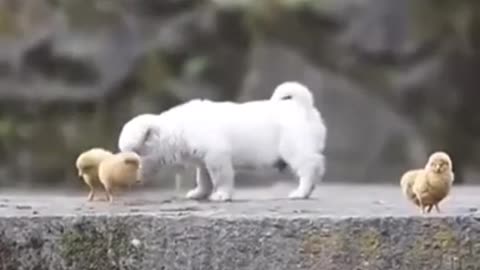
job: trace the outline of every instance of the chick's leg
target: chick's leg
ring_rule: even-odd
[[[108,201],[111,203],[113,202],[112,189],[110,185],[108,184],[104,184],[106,199]]]
[[[85,183],[88,185],[89,189],[90,189],[89,194],[87,198],[87,201],[92,201],[94,199],[94,195],[95,191],[94,187],[90,179],[88,178],[89,179],[85,179]]]
[[[441,213],[441,211],[438,205],[439,204],[436,204],[434,205],[437,212],[437,213]]]
[[[113,198],[112,194],[110,190],[106,190],[106,200],[110,202],[108,203],[112,203],[113,202]]]
[[[429,205],[427,209],[427,213],[430,213],[433,207],[433,205]]]
[[[425,214],[425,206],[420,195],[419,197],[417,194],[418,203],[419,201],[419,206],[421,214]]]
[[[94,190],[92,187],[87,198],[87,201],[93,201],[94,197]]]

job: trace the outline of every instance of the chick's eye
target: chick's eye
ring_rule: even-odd
[[[280,99],[285,100],[292,99],[292,96],[290,95],[288,95],[283,97]]]

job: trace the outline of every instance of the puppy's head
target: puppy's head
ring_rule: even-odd
[[[137,116],[133,118],[129,121],[123,126],[119,136],[118,143],[118,147],[121,152],[134,152],[139,153],[143,147],[145,143],[149,138],[152,134],[152,126],[157,116],[153,114],[143,114]]]
[[[447,153],[443,152],[436,152],[431,155],[430,156],[427,163],[426,168],[427,169],[431,171],[439,174],[447,172],[452,170],[452,163],[451,159]]]

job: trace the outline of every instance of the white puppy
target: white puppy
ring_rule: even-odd
[[[120,135],[118,144],[120,151],[134,151],[145,158],[145,163],[152,162],[156,165],[185,163],[190,161],[197,162],[209,173],[203,177],[197,176],[197,187],[186,194],[189,199],[203,199],[209,196],[210,200],[223,201],[232,200],[234,185],[234,169],[242,167],[247,168],[255,168],[287,165],[299,177],[299,186],[289,194],[289,198],[308,198],[314,189],[316,180],[323,178],[325,167],[323,152],[326,138],[326,128],[319,112],[314,106],[313,96],[307,88],[298,82],[285,82],[277,86],[270,100],[261,100],[242,103],[226,102],[216,102],[205,100],[193,100],[170,109],[158,115],[146,114],[136,116],[124,125]]]

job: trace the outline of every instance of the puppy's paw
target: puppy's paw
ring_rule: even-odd
[[[209,199],[212,201],[230,201],[232,200],[232,196],[231,192],[227,192],[222,190],[218,190],[210,195]]]
[[[289,193],[288,198],[291,199],[308,199],[311,193],[309,190],[307,190],[296,188],[298,189],[296,189]]]
[[[207,190],[202,189],[197,187],[198,188],[193,189],[188,192],[187,193],[185,197],[188,199],[195,200],[199,200],[206,199],[208,196],[209,195]]]

